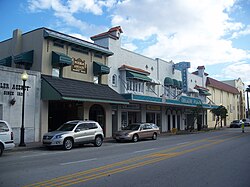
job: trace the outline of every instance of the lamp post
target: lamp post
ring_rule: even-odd
[[[24,141],[24,131],[25,133],[24,124],[24,112],[25,96],[25,83],[28,78],[28,75],[25,70],[21,75],[21,78],[23,82],[22,91],[23,93],[22,94],[23,98],[22,103],[22,122],[20,132],[20,142],[19,146],[22,147],[26,146],[25,142]]]

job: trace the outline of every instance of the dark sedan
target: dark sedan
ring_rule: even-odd
[[[242,121],[240,120],[233,120],[230,124],[230,128],[240,128],[242,124]]]

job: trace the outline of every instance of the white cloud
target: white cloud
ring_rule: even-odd
[[[126,43],[121,46],[126,49],[131,51],[135,51],[137,48],[137,46],[132,43]]]
[[[249,73],[250,71],[250,64],[244,61],[236,63],[230,65],[223,69],[221,74],[221,78],[223,77],[225,79],[236,79],[240,77],[245,84],[246,85],[250,85]]]
[[[226,35],[230,35],[234,31],[238,31],[244,27],[244,24],[232,20],[229,14],[235,3],[235,0],[189,0],[185,1],[181,0],[138,0],[134,1],[124,1],[119,3],[113,15],[112,24],[115,25],[121,25],[124,31],[124,35],[132,40],[134,39],[147,40],[151,35],[156,35],[157,41],[152,45],[142,51],[143,54],[152,57],[159,57],[166,60],[183,61],[190,61],[192,66],[204,65],[231,62],[237,62],[250,57],[249,52],[241,49],[234,48],[231,41],[225,38]]]
[[[234,32],[232,36],[232,38],[240,38],[238,37],[243,36],[250,35],[250,25],[249,25],[244,28],[244,29],[237,32]]]

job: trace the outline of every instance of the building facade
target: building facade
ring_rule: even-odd
[[[237,88],[216,80],[212,78],[208,77],[207,80],[206,84],[211,93],[210,97],[209,95],[208,97],[211,102],[217,105],[221,105],[225,107],[226,108],[228,112],[227,117],[223,124],[225,125],[223,126],[229,126],[231,121],[236,120],[234,119],[239,119],[240,115],[240,108],[238,107],[240,99],[240,93]],[[208,114],[208,126],[210,127],[214,127],[216,119],[214,115],[210,112]]]
[[[117,111],[118,121],[118,129],[131,123],[138,122],[152,122],[160,126],[162,132],[171,131],[173,127],[182,130],[186,130],[191,123],[195,128],[200,129],[207,125],[207,110],[213,106],[207,104],[206,95],[209,94],[207,89],[205,87],[206,78],[207,74],[204,71],[204,66],[198,67],[197,74],[192,74],[188,72],[188,68],[190,68],[190,62],[185,62],[175,63],[171,61],[165,61],[159,58],[153,59],[128,50],[121,47],[121,38],[122,30],[120,26],[112,28],[106,32],[91,37],[95,44],[105,47],[114,53],[109,59],[110,73],[108,77],[108,82],[109,86],[122,95],[128,100],[130,104],[126,106],[120,106]],[[194,122],[194,108],[198,108],[201,109]]]
[[[1,90],[5,93],[12,91],[10,85],[14,84],[21,84],[15,82],[20,75],[22,71],[26,70],[30,75],[26,85],[32,88],[26,91],[27,95],[32,94],[32,97],[27,98],[25,110],[25,142],[35,141],[39,141],[44,133],[56,129],[63,123],[69,120],[80,119],[88,119],[98,121],[104,130],[105,136],[109,137],[112,136],[112,110],[120,104],[129,104],[122,96],[118,94],[107,85],[109,69],[108,65],[108,57],[113,53],[106,48],[45,28],[40,28],[23,34],[20,30],[13,31],[13,37],[7,40],[0,42],[0,66],[14,69],[5,80],[2,75],[7,74],[5,69],[1,69],[1,84],[10,86]],[[20,116],[20,111],[13,109],[19,106],[19,100],[15,106],[9,106],[9,96],[2,96],[0,101],[1,111],[1,118],[10,122],[14,128],[16,138],[15,142],[19,142],[19,133],[21,125],[14,120],[13,116]],[[29,127],[34,128],[29,131]]]

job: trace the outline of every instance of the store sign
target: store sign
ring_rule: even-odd
[[[189,104],[200,105],[202,104],[202,101],[200,99],[187,97],[183,96],[180,97],[180,102],[185,104]]]
[[[140,105],[138,104],[131,104],[129,105],[122,105],[121,108],[124,109],[128,109],[139,110],[140,109]]]
[[[23,95],[22,91],[23,89],[23,85],[13,84],[6,83],[4,82],[0,82],[0,90],[3,95],[11,95],[15,96],[13,95],[21,96]],[[25,86],[25,90],[28,91],[29,91],[30,86],[29,88],[29,86]]]
[[[160,106],[152,105],[147,105],[147,110],[160,111],[161,109],[161,107]]]
[[[86,60],[83,60],[79,58],[75,59],[77,58],[73,58],[73,63],[71,67],[71,70],[75,72],[84,73],[82,74],[87,74],[87,65],[85,61]]]

